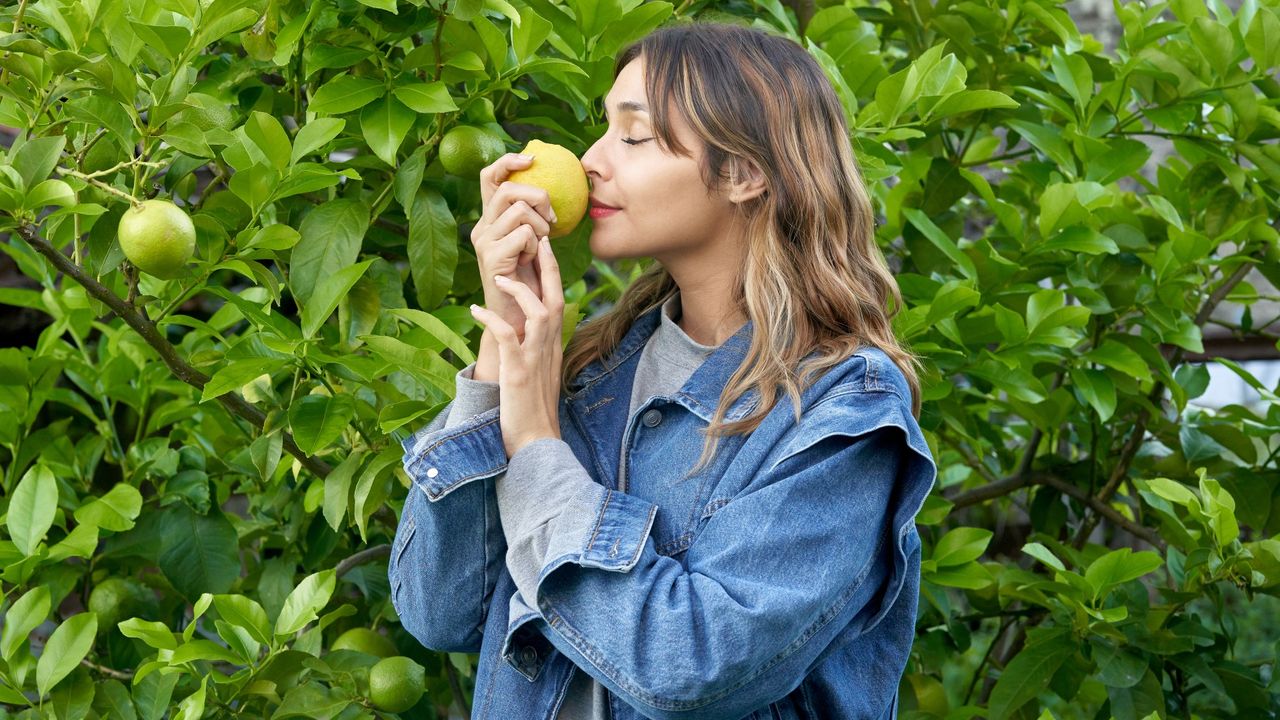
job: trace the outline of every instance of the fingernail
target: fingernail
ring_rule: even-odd
[[[501,284],[505,284],[510,281],[505,276],[499,275],[495,275],[494,278],[495,282]]]
[[[471,312],[474,313],[478,312],[479,308],[477,305],[471,303],[470,308]]]
[[[517,155],[521,160],[530,161],[534,159],[534,155],[522,154]]]
[[[550,216],[551,222],[554,222],[553,223],[557,221],[557,216],[554,211],[551,211]]]

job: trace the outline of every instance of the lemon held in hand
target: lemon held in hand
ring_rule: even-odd
[[[142,202],[140,206],[131,206],[121,218],[118,228],[118,239],[125,256],[140,270],[161,279],[171,279],[178,276],[194,253],[196,234],[193,222],[186,212],[167,200],[153,199]]]
[[[561,146],[534,139],[528,142],[520,153],[535,156],[528,168],[509,173],[507,181],[539,187],[548,193],[557,220],[551,224],[549,237],[553,239],[567,235],[574,230],[585,215],[589,202],[589,191],[588,179],[579,159],[573,152]]]
[[[505,142],[499,137],[481,128],[468,125],[458,125],[447,132],[441,141],[439,149],[439,158],[444,169],[451,174],[461,177],[475,178],[483,168],[494,162],[506,152]]]
[[[395,656],[380,660],[370,669],[369,680],[369,698],[377,709],[395,713],[402,712],[414,706],[425,692],[425,669],[410,658],[403,656]]]

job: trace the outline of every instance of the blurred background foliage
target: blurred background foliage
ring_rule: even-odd
[[[1224,302],[1245,308],[1230,336],[1275,345],[1273,323],[1250,312],[1280,280],[1277,192],[1280,187],[1280,8],[1274,0],[1115,3],[1115,46],[1105,47],[1054,0],[640,1],[604,0],[17,0],[0,9],[0,123],[17,132],[0,160],[0,247],[27,282],[0,289],[5,311],[39,314],[39,333],[0,349],[3,629],[0,639],[0,713],[21,718],[378,717],[366,698],[371,654],[331,648],[340,632],[371,627],[427,669],[427,696],[401,717],[431,718],[468,712],[476,656],[430,652],[401,630],[387,594],[386,560],[407,486],[398,441],[449,402],[455,370],[472,360],[479,333],[465,306],[483,300],[469,233],[481,210],[477,178],[446,174],[437,157],[441,137],[460,123],[488,129],[515,151],[534,136],[582,152],[605,131],[601,104],[619,48],[661,25],[707,19],[747,24],[795,39],[821,63],[839,94],[878,212],[877,236],[906,299],[895,327],[928,366],[922,424],[940,467],[939,485],[919,518],[926,548],[917,641],[901,690],[904,718],[1275,717],[1280,703],[1276,590],[1280,587],[1280,398],[1240,364],[1206,351],[1203,332]],[[131,270],[115,238],[128,196],[171,198],[194,217],[199,246],[187,276],[165,282]],[[607,307],[644,266],[639,260],[607,264],[589,257],[589,219],[555,247],[578,319]],[[1207,409],[1188,403],[1206,391],[1209,360],[1233,371],[1256,392],[1256,402]]]

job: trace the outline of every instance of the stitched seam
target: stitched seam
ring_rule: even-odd
[[[613,490],[606,488],[606,494],[605,501],[597,517],[596,523],[591,536],[583,553],[590,553],[595,543],[596,538],[602,526],[604,516],[612,496]]]
[[[443,437],[433,443],[414,458],[412,462],[411,472],[417,474],[418,466],[426,459],[426,455],[441,445],[448,441],[479,430],[492,424],[501,421],[499,416],[478,425],[465,431]]]
[[[454,488],[464,483],[477,478],[487,477],[502,472],[503,465],[458,479],[451,483],[440,487],[441,492],[437,493],[433,493],[427,488],[428,495],[433,501],[441,498]]]

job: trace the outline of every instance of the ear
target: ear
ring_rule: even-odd
[[[759,196],[768,190],[763,173],[753,161],[739,157],[735,157],[730,160],[730,184],[728,190],[728,199],[735,203],[741,203]]]

